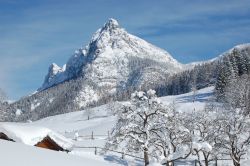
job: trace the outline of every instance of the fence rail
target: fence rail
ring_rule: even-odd
[[[121,159],[122,158],[123,159],[126,157],[124,156],[129,156],[135,158],[144,160],[142,159],[144,158],[140,157],[126,153],[123,152],[110,149],[96,146],[95,147],[89,146],[90,147],[84,146],[76,146],[73,148],[84,149],[92,149],[96,150],[94,152],[96,156],[98,152],[98,149],[110,152],[118,153],[122,155]]]
[[[77,132],[77,136],[74,137],[75,140],[78,138],[93,139],[95,139],[97,137],[106,137],[108,140],[110,137],[110,133],[108,130],[107,134],[94,134],[93,130],[90,135],[78,135],[78,134]]]

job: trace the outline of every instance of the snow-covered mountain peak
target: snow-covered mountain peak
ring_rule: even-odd
[[[91,43],[97,40],[100,40],[100,38],[116,35],[121,34],[122,31],[124,31],[122,27],[119,25],[118,21],[112,18],[110,18],[101,28],[97,30],[95,34],[93,35],[90,43]]]
[[[104,25],[103,29],[114,29],[119,27],[119,25],[118,21],[112,18],[110,18]]]
[[[164,70],[164,72],[169,74],[177,72],[182,69],[182,65],[173,58],[168,52],[157,47],[149,43],[144,40],[133,35],[128,33],[125,29],[120,26],[117,20],[111,18],[99,29],[95,32],[87,46],[79,49],[71,56],[66,65],[66,70],[61,69],[55,65],[52,67],[56,72],[58,68],[58,74],[52,75],[48,78],[46,77],[44,85],[40,90],[46,89],[54,85],[56,85],[64,81],[81,77],[83,77],[86,79],[92,79],[95,83],[112,78],[113,79],[112,86],[118,86],[119,82],[126,82],[130,76],[131,67],[134,69],[140,66],[130,66],[135,60],[147,64],[150,62],[151,65],[155,63],[160,63],[154,66],[160,68],[156,70]],[[149,72],[149,73],[153,70],[149,68],[145,68],[144,72]],[[50,84],[45,82],[50,81]]]
[[[89,44],[86,48],[81,51],[85,56],[86,54],[84,53],[95,53],[96,55],[95,57],[100,55],[104,55],[103,52],[106,55],[110,56],[114,56],[115,52],[115,56],[123,54],[140,58],[146,58],[154,60],[158,62],[169,63],[173,64],[175,67],[182,68],[182,65],[173,58],[168,52],[157,47],[149,43],[144,40],[129,33],[123,28],[120,26],[118,22],[114,19],[109,19],[104,25],[102,28],[98,29],[96,33],[93,36]]]

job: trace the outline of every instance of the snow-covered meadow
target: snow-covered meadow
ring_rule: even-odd
[[[15,166],[54,166],[56,165],[65,166],[73,165],[74,166],[90,165],[97,166],[108,166],[117,165],[104,159],[103,157],[99,156],[94,156],[94,154],[90,153],[85,153],[85,155],[80,157],[79,156],[71,155],[68,154],[63,152],[58,152],[49,150],[26,145],[19,143],[15,143],[3,140],[0,140],[0,145],[1,163],[2,165]]]
[[[68,154],[64,152],[56,152],[52,151],[29,146],[18,143],[3,141],[0,142],[0,152],[3,158],[3,163],[14,166],[23,165],[28,165],[34,163],[39,163],[42,165],[53,165],[57,163],[61,165],[75,165],[75,166],[84,164],[87,165],[144,165],[143,160],[138,158],[137,159],[115,152],[109,152],[104,154],[101,148],[104,148],[110,134],[116,122],[117,117],[110,113],[110,104],[106,104],[89,110],[85,110],[49,117],[29,123],[21,124],[21,126],[27,126],[32,128],[43,127],[61,134],[73,142],[73,150]],[[214,96],[213,91],[214,87],[209,87],[197,91],[180,95],[161,97],[160,99],[165,105],[174,104],[177,110],[181,112],[189,112],[202,110],[208,101],[212,100]],[[191,156],[185,161],[176,162],[176,165],[194,165],[194,157]],[[231,161],[219,161],[218,165],[232,165]],[[248,165],[248,161],[242,161],[242,165]],[[137,154],[138,157],[142,157],[142,154]],[[123,152],[119,148],[117,151]],[[33,157],[29,157],[31,153]],[[11,160],[11,158],[15,158],[15,160]],[[152,165],[154,165],[152,160]],[[0,124],[4,125],[5,123]]]
[[[104,147],[106,141],[116,122],[116,116],[111,115],[109,109],[109,103],[92,109],[87,111],[83,110],[84,111],[75,112],[49,117],[36,121],[28,123],[22,124],[36,128],[38,126],[47,128],[51,130],[59,133],[63,135],[69,139],[74,143],[75,148],[68,154],[61,153],[57,152],[52,152],[48,150],[40,149],[33,147],[28,147],[19,143],[15,143],[3,141],[1,142],[2,150],[9,147],[15,151],[20,151],[24,148],[24,153],[30,153],[34,154],[38,157],[33,157],[32,162],[35,163],[39,163],[40,158],[38,158],[39,154],[44,154],[43,156],[47,156],[45,153],[47,152],[49,157],[52,153],[54,160],[59,160],[52,163],[58,163],[60,159],[65,157],[63,156],[69,156],[69,160],[76,158],[75,164],[73,165],[78,165],[78,161],[82,161],[83,164],[86,160],[92,163],[96,161],[96,165],[114,164],[117,165],[143,165],[143,161],[139,159],[135,160],[133,158],[126,156],[124,160],[121,158],[122,154],[116,153],[109,153],[104,155],[100,154],[101,149],[97,149],[98,151],[96,156],[94,152],[96,150],[93,148],[77,148],[80,147]],[[186,94],[173,96],[169,96],[160,98],[163,103],[167,105],[171,103],[175,102],[178,110],[183,111],[191,111],[194,109],[198,110],[203,108],[206,101],[213,97],[213,87],[210,87],[197,91],[195,99],[195,102],[193,102],[193,98],[194,94],[191,92]],[[18,159],[24,161],[22,162],[29,161],[25,157],[21,157],[17,154],[14,153],[13,156],[17,155]],[[1,154],[6,155],[5,159],[8,158],[9,153],[3,153]],[[79,158],[73,156],[81,156]]]

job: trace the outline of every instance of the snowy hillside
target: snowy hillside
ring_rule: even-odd
[[[56,152],[39,148],[24,145],[19,143],[15,143],[7,141],[0,140],[0,145],[1,163],[2,165],[11,166],[35,166],[33,165],[40,166],[53,166],[57,165],[64,166],[70,166],[68,165],[77,166],[87,165],[96,166],[108,166],[117,165],[119,164],[114,164],[111,162],[105,161],[103,158],[95,156],[93,154],[82,156],[80,157],[71,155],[64,153]]]
[[[77,134],[77,141],[75,140],[75,146],[94,147],[104,147],[106,141],[109,133],[111,133],[114,126],[116,122],[116,116],[111,116],[109,110],[111,105],[107,104],[102,106],[91,109],[90,110],[91,113],[85,110],[77,112],[70,113],[49,117],[36,121],[29,125],[33,125],[44,126],[65,135],[65,136],[74,140]],[[181,95],[162,97],[160,99],[165,105],[172,104],[175,100],[177,111],[190,111],[199,110],[203,109],[207,101],[212,100],[213,96],[213,91],[214,87],[210,87],[197,91],[194,103],[193,101],[193,93],[189,93]],[[81,149],[75,148],[71,153],[76,155],[83,156],[90,153],[93,154],[95,149]],[[110,160],[114,160],[114,156],[119,159],[122,155],[115,153],[108,153],[107,156],[112,156]],[[127,165],[123,163],[129,163],[129,165],[134,165],[134,164],[129,157],[126,157],[127,160],[120,163],[121,165]],[[142,154],[136,154],[140,157],[142,157]],[[143,165],[142,161],[139,162],[139,164]],[[92,135],[93,131],[93,139],[91,139]],[[87,119],[89,115],[89,120]]]
[[[103,149],[116,122],[117,117],[111,114],[110,109],[113,105],[111,103],[90,109],[69,113],[49,117],[36,121],[24,124],[22,125],[36,128],[38,126],[48,128],[63,135],[72,141],[74,145],[72,151],[68,154],[56,152],[47,152],[47,150],[42,150],[32,147],[28,147],[15,143],[11,143],[2,141],[0,142],[1,150],[8,148],[6,147],[24,151],[25,156],[29,153],[34,153],[35,156],[32,160],[33,163],[39,161],[37,156],[46,152],[45,156],[50,155],[54,158],[53,162],[59,162],[60,158],[64,158],[63,161],[69,159],[69,161],[65,161],[65,163],[71,162],[71,164],[77,162],[73,165],[78,165],[78,160],[82,163],[82,159],[91,165],[140,165],[144,165],[143,160],[139,158],[144,156],[142,153],[132,154],[137,156],[138,159],[125,155],[125,159],[122,159],[122,149],[117,149],[118,152],[113,152],[108,150],[106,154],[103,154],[102,147]],[[180,95],[161,97],[160,100],[166,105],[175,104],[177,111],[182,112],[198,112],[202,111],[208,102],[214,101],[214,95],[213,93],[214,87],[209,87],[196,91]],[[176,166],[191,165],[194,163],[194,156],[191,156],[186,160],[176,162]],[[231,161],[226,160],[224,161],[218,161],[219,166],[230,166],[232,165]],[[24,157],[19,157],[19,155],[14,153],[14,154],[20,162],[29,161],[31,160],[22,160]],[[9,154],[2,154],[6,155],[4,162],[8,163],[13,162],[8,160]],[[242,165],[247,166],[249,162],[248,160],[242,160]],[[128,102],[122,102],[122,104],[128,104]],[[198,143],[197,146],[201,146]],[[79,158],[73,156],[79,156]],[[15,166],[15,163],[11,164]]]
[[[30,123],[22,124],[30,128],[36,128],[36,126],[48,128],[59,133],[72,140],[75,147],[69,155],[62,153],[45,150],[32,147],[28,147],[17,143],[12,143],[4,141],[0,141],[0,146],[2,151],[7,148],[13,149],[14,153],[0,153],[5,155],[4,159],[4,163],[9,164],[14,166],[20,163],[28,162],[33,163],[40,163],[40,161],[49,156],[53,158],[53,163],[61,163],[67,165],[76,165],[84,163],[91,163],[88,165],[112,165],[110,164],[119,165],[143,165],[143,160],[134,160],[133,158],[126,156],[126,160],[121,160],[121,154],[115,153],[109,153],[103,156],[100,149],[98,149],[98,156],[94,155],[94,149],[79,149],[78,146],[83,147],[104,147],[106,141],[109,133],[111,132],[116,122],[116,116],[111,115],[109,111],[110,104],[106,104],[92,109],[58,115],[49,117]],[[191,111],[195,108],[197,110],[201,109],[205,106],[205,102],[209,100],[213,97],[213,86],[208,88],[197,91],[195,102],[193,104],[193,93],[189,93],[181,95],[164,97],[160,98],[166,105],[175,101],[178,110],[180,111],[184,110]],[[11,154],[18,160],[16,162],[9,159]],[[26,157],[33,153],[34,157],[30,158]],[[81,156],[80,158],[72,156],[73,155]],[[49,162],[45,165],[50,165],[49,160],[45,160]],[[93,139],[91,138],[93,131]],[[22,151],[22,156],[19,152]],[[138,154],[140,157],[142,154]]]
[[[62,133],[68,133],[68,134],[72,132],[72,137],[75,135],[73,135],[76,130],[79,134],[90,135],[92,131],[99,135],[107,135],[108,131],[112,131],[111,130],[115,123],[116,117],[110,115],[109,111],[109,104],[108,104],[90,109],[91,112],[90,116],[90,120],[87,120],[88,112],[87,114],[85,110],[81,111],[64,114],[48,117],[31,123],[31,125],[36,125],[43,126]],[[213,96],[213,91],[214,87],[209,87],[199,90],[195,95],[195,102],[193,102],[193,94],[192,92],[180,95],[169,96],[165,97],[161,97],[160,99],[163,103],[167,105],[175,102],[178,111],[188,111],[199,110],[203,109],[207,101],[212,100]]]

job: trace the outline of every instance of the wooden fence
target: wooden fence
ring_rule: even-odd
[[[120,154],[122,159],[126,158],[125,157],[125,156],[129,156],[135,158],[144,160],[142,159],[144,158],[133,155],[123,152],[110,149],[96,146],[94,147],[80,146],[76,146],[73,148],[84,149],[94,149],[94,152],[96,156],[98,153],[98,149],[102,150],[100,151],[105,151],[112,152]]]
[[[110,134],[109,130],[105,136],[105,134],[101,135],[103,134],[94,134],[93,130],[91,133],[91,135],[81,135],[77,136],[77,138],[90,139],[95,139],[99,137],[99,138],[102,137],[106,137],[108,139],[110,138]],[[75,137],[74,139],[76,139]]]

